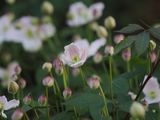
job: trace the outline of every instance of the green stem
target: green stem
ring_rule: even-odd
[[[63,80],[64,88],[66,89],[68,87],[67,83],[67,79],[65,66],[63,66]]]
[[[109,56],[109,76],[110,80],[109,78],[110,82],[109,80],[110,84],[110,94],[113,101],[113,96],[112,83],[112,56]]]
[[[26,120],[30,120],[26,112],[24,112],[24,113]]]
[[[74,106],[74,111],[76,118],[77,120],[78,118],[77,112],[75,107]]]
[[[80,72],[83,85],[85,86],[86,84],[85,78],[82,68],[80,68]]]
[[[109,114],[107,104],[106,100],[105,95],[101,86],[100,84],[100,88],[99,86],[100,90],[100,92],[103,98],[104,102],[105,107],[104,105],[105,109],[104,110],[105,116],[109,117]]]
[[[39,118],[39,116],[35,107],[34,111],[37,118],[38,120]]]
[[[126,62],[127,66],[127,72],[130,72],[131,70],[130,65],[130,61],[128,61]],[[131,89],[133,86],[132,79],[129,79],[129,85]]]
[[[47,103],[47,116],[48,120],[50,119],[49,116],[49,105],[48,92],[48,87],[46,87],[46,91]]]

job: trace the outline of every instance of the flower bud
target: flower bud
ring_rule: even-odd
[[[99,26],[97,22],[93,22],[90,24],[90,28],[95,31],[97,30],[98,26]]]
[[[96,89],[99,88],[100,84],[100,77],[96,75],[94,75],[90,77],[87,81],[88,86],[92,89]]]
[[[155,50],[156,46],[156,43],[152,40],[150,40],[149,44],[151,51]]]
[[[12,5],[17,1],[15,0],[6,0],[7,3],[11,5]]]
[[[117,34],[119,35],[115,35],[114,37],[114,41],[117,45],[118,44],[123,40],[124,40],[124,35],[122,34]]]
[[[78,76],[80,73],[80,69],[78,68],[72,68],[72,75],[74,76]]]
[[[103,59],[103,58],[102,54],[98,52],[99,53],[96,53],[93,57],[93,61],[96,63],[100,63]]]
[[[49,76],[45,77],[42,81],[43,85],[47,87],[52,87],[54,84],[54,78],[53,78]]]
[[[142,119],[143,118],[145,117],[145,109],[144,109],[143,105],[137,102],[133,102],[130,109],[130,113],[132,116],[132,117],[137,119],[138,118]]]
[[[42,67],[42,69],[44,69],[48,71],[49,72],[50,72],[52,68],[52,64],[49,62],[45,62]]]
[[[38,101],[40,105],[45,106],[47,103],[47,97],[43,95],[41,95],[40,97],[39,95]]]
[[[128,94],[131,98],[132,100],[136,100],[135,99],[137,95],[132,92],[128,92]]]
[[[19,90],[19,86],[15,81],[11,81],[10,83],[9,81],[8,88],[8,92],[12,94],[16,94]]]
[[[128,48],[124,50],[123,49],[122,56],[123,60],[126,61],[130,61],[131,57],[131,50],[132,49]]]
[[[111,57],[114,53],[114,47],[110,45],[107,45],[105,48],[105,54],[107,55],[111,55]]]
[[[14,111],[11,117],[12,120],[21,120],[24,114],[23,110],[22,109],[18,109]]]
[[[29,95],[25,96],[23,99],[23,103],[27,105],[29,105],[31,103],[32,99],[33,98]]]
[[[53,65],[55,69],[55,72],[58,74],[62,74],[63,72],[63,65],[62,61],[58,58],[57,58],[53,61]]]
[[[98,26],[96,31],[98,36],[101,37],[105,38],[106,37],[108,36],[108,33],[106,29],[102,26]]]
[[[15,68],[15,74],[18,75],[21,73],[22,69],[20,66],[21,65],[16,65]]]
[[[25,81],[22,77],[18,82],[18,84],[22,90],[23,89],[26,87],[26,79]]]
[[[65,90],[64,88],[63,95],[64,99],[68,99],[70,96],[71,98],[72,92],[70,88],[66,88]]]
[[[47,14],[52,14],[54,10],[54,8],[52,4],[53,3],[51,3],[48,1],[44,1],[42,5],[42,11]]]
[[[116,23],[115,19],[111,16],[110,16],[106,18],[104,22],[105,27],[108,29],[112,29],[116,27]]]
[[[155,52],[153,52],[149,53],[149,54],[151,62],[152,63],[153,63],[157,60],[157,56]]]

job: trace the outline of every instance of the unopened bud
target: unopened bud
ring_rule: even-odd
[[[95,31],[97,30],[98,26],[99,26],[97,22],[93,22],[90,24],[90,28]]]
[[[97,52],[93,57],[93,61],[96,63],[100,63],[103,59],[103,57],[101,53]]]
[[[48,71],[49,72],[50,72],[52,68],[52,64],[49,62],[45,62],[42,67],[42,69],[44,69]]]
[[[140,118],[141,119],[145,117],[145,110],[142,104],[141,104],[137,102],[133,102],[133,105],[132,103],[130,110],[130,114],[133,116],[131,117],[138,119],[136,118]]]
[[[132,49],[128,48],[124,50],[123,49],[122,56],[123,60],[126,61],[130,61],[131,57],[131,50]]]
[[[114,37],[114,41],[117,45],[118,44],[123,40],[124,40],[124,35],[122,34],[117,34],[119,35],[115,35]]]
[[[104,38],[108,36],[108,33],[106,29],[102,26],[98,26],[96,31],[98,36]]]
[[[38,101],[40,105],[45,106],[47,103],[47,97],[43,95],[41,95],[40,97],[39,95]]]
[[[32,97],[29,95],[25,96],[23,99],[23,103],[27,105],[29,105],[32,101]]]
[[[110,45],[107,45],[105,48],[105,54],[107,55],[111,55],[111,57],[114,53],[114,47]]]
[[[24,114],[23,110],[22,109],[18,109],[14,111],[11,117],[12,120],[21,120]]]
[[[152,40],[150,40],[149,44],[151,51],[155,50],[156,46],[156,43]]]
[[[7,3],[11,5],[15,3],[17,1],[15,0],[6,0]]]
[[[52,4],[53,3],[51,3],[48,1],[44,1],[42,5],[42,11],[47,14],[52,14],[54,10],[54,8]]]
[[[26,79],[25,81],[22,77],[18,82],[18,84],[22,90],[23,89],[26,87]]]
[[[19,90],[19,86],[15,81],[11,81],[10,83],[9,81],[8,88],[8,92],[12,94],[16,94]]]
[[[68,99],[70,96],[71,98],[72,92],[70,88],[66,88],[65,90],[64,88],[63,95],[64,99]]]
[[[94,75],[90,77],[87,81],[88,86],[92,89],[96,89],[99,88],[100,84],[100,77],[96,75]]]
[[[150,54],[149,52],[150,59],[153,64],[157,59],[157,54],[155,52],[151,52]]]
[[[63,65],[62,61],[58,58],[57,58],[53,61],[53,65],[55,69],[55,71],[56,73],[61,75],[63,72]]]
[[[43,85],[47,87],[52,87],[54,84],[54,78],[53,78],[49,76],[45,77],[42,81]]]
[[[105,27],[108,29],[112,29],[116,27],[116,23],[115,19],[111,16],[110,16],[106,18],[104,22]]]

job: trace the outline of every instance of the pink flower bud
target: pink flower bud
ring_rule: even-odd
[[[39,104],[45,106],[47,103],[47,97],[43,95],[39,96],[38,100]]]
[[[124,61],[130,61],[131,57],[131,50],[128,48],[126,49],[122,52],[122,57]]]
[[[24,104],[29,105],[31,103],[32,99],[32,97],[28,95],[24,97],[23,100]]]
[[[64,99],[68,99],[72,94],[72,92],[70,88],[65,88],[67,89],[64,89],[63,93]]]
[[[45,77],[42,81],[43,85],[47,87],[52,87],[54,83],[54,78],[53,78],[49,76]]]
[[[102,61],[103,57],[101,53],[97,52],[93,57],[93,61],[96,63],[100,63]]]
[[[72,75],[74,76],[78,76],[80,73],[80,69],[78,68],[73,68],[72,71]]]
[[[26,79],[25,81],[22,77],[18,82],[19,87],[22,89],[24,89],[26,86]]]
[[[114,41],[117,45],[118,44],[123,40],[124,40],[124,35],[122,34],[117,34],[119,35],[115,35],[114,37]]]
[[[153,63],[157,60],[157,56],[155,52],[152,52],[149,54],[151,62]]]
[[[114,53],[114,47],[110,45],[107,45],[105,48],[105,54],[107,55],[111,55],[111,57]]]
[[[62,61],[58,58],[53,61],[53,65],[55,69],[55,72],[58,74],[62,74],[63,72],[63,65]]]
[[[87,81],[88,86],[92,89],[96,89],[99,88],[100,84],[100,77],[96,75],[94,75],[90,77]]]
[[[12,120],[21,120],[24,114],[23,110],[21,109],[16,109],[13,113],[11,117]]]

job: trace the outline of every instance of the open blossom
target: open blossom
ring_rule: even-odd
[[[69,11],[67,15],[67,24],[70,26],[78,26],[86,24],[92,21],[97,19],[102,16],[102,13],[104,8],[104,4],[100,2],[98,3],[96,3],[90,6],[89,8],[81,2],[77,2],[73,4],[72,4],[69,9]]]
[[[7,102],[7,98],[4,96],[0,96],[0,107],[1,115],[5,118],[7,118],[6,114],[3,112],[6,110],[8,110],[12,108],[17,108],[15,107],[19,106],[19,102],[20,104],[19,100],[15,100],[15,99],[8,101]]]
[[[143,92],[145,96],[144,100],[149,104],[155,103],[159,103],[160,101],[160,91],[159,84],[157,80],[157,78],[153,77],[152,76],[145,86],[143,90]],[[144,79],[144,82],[146,80],[147,76],[147,74]]]

